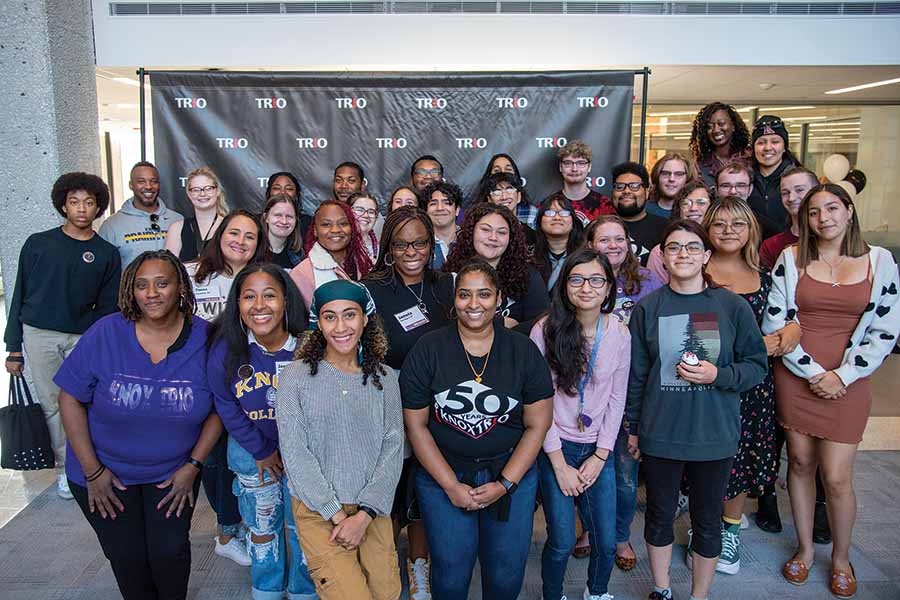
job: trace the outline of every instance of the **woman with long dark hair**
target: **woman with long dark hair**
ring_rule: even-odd
[[[575,526],[576,505],[592,541],[587,586],[583,596],[586,600],[609,600],[608,585],[616,553],[616,482],[615,467],[610,459],[622,421],[630,361],[630,335],[626,325],[612,313],[615,303],[615,274],[605,255],[585,248],[568,257],[562,268],[559,281],[552,291],[551,311],[532,328],[531,337],[546,358],[553,374],[556,391],[553,401],[554,418],[538,458],[541,498],[547,525],[548,538],[542,553],[543,598],[562,599],[563,581],[569,556],[576,545]]]
[[[791,504],[798,540],[798,550],[783,568],[783,576],[793,584],[805,583],[814,559],[813,520],[815,501],[815,475],[817,466],[823,479],[833,540],[830,588],[834,596],[847,599],[856,593],[857,581],[848,553],[856,514],[856,501],[852,482],[854,460],[867,423],[872,397],[869,378],[895,346],[900,328],[898,269],[890,252],[863,241],[855,205],[845,190],[834,184],[821,184],[808,191],[799,209],[799,243],[783,250],[776,264],[763,327],[764,333],[780,332],[782,361],[774,363],[778,420],[785,430],[790,463],[788,482]]]
[[[497,172],[488,176],[480,182],[474,201],[471,206],[480,202],[485,202],[506,207],[516,216],[517,222],[522,229],[528,247],[533,248],[535,241],[535,233],[537,210],[534,206],[530,206],[526,219],[531,219],[531,213],[534,213],[534,219],[529,223],[518,218],[519,210],[525,201],[525,193],[520,177],[506,172]]]
[[[580,220],[576,216],[571,201],[559,191],[543,201],[538,210],[534,259],[539,272],[546,282],[548,290],[552,289],[557,280],[563,264],[567,257],[581,246],[584,228]]]
[[[348,279],[356,281],[364,277],[371,269],[372,263],[364,247],[361,234],[355,217],[348,204],[335,200],[329,200],[322,203],[316,211],[305,241],[306,258],[290,272],[291,277],[303,297],[305,304],[311,304],[314,290],[324,283],[338,279]]]
[[[671,599],[669,572],[674,535],[673,526],[682,478],[687,478],[692,533],[687,556],[693,570],[691,594],[695,598],[707,598],[722,546],[721,529],[722,503],[740,438],[740,394],[761,383],[767,370],[766,348],[749,304],[735,294],[715,285],[704,271],[713,247],[704,229],[694,221],[680,220],[667,226],[662,243],[670,283],[642,299],[634,309],[629,326],[632,337],[632,356],[625,418],[629,427],[628,448],[636,458],[642,458],[646,474],[647,502],[645,537],[654,584],[651,600]]]
[[[443,268],[444,272],[457,272],[475,256],[482,258],[496,270],[502,295],[501,303],[498,307],[498,315],[503,316],[505,327],[515,327],[521,324],[529,331],[534,320],[546,311],[549,301],[546,285],[537,269],[526,260],[527,253],[523,227],[507,207],[483,202],[470,207],[458,235],[456,244]]]
[[[533,205],[526,189],[526,180],[521,174],[516,162],[509,154],[499,153],[492,156],[488,163],[476,189],[475,199],[484,198],[485,192],[490,193],[486,183],[491,176],[500,173],[504,173],[514,176],[521,186],[521,200],[516,209],[515,213],[520,222],[532,229],[537,230],[537,207]]]
[[[315,289],[310,314],[312,332],[305,339],[294,362],[283,369],[279,378],[276,415],[281,455],[290,486],[294,518],[305,558],[320,600],[386,600],[400,597],[401,587],[392,525],[389,516],[402,464],[403,424],[396,372],[383,366],[387,343],[374,303],[363,285],[342,279],[327,282]]]
[[[236,489],[240,514],[249,531],[247,540],[251,562],[252,598],[280,598],[286,591],[293,599],[315,599],[315,589],[306,567],[290,508],[285,512],[285,500],[289,495],[278,445],[275,398],[279,371],[292,361],[298,337],[305,329],[307,322],[306,311],[299,293],[283,269],[271,263],[257,263],[244,268],[237,276],[228,297],[225,310],[209,329],[207,371],[217,411],[228,434],[227,451],[228,466],[236,475]]]
[[[521,591],[531,539],[537,484],[535,460],[551,423],[553,386],[549,370],[537,347],[524,335],[495,325],[495,315],[502,301],[499,277],[489,264],[477,258],[461,268],[456,278],[454,300],[457,322],[423,336],[406,358],[400,374],[406,429],[421,468],[416,471],[415,484],[431,552],[431,591],[433,600],[457,600],[467,596],[475,560],[480,559],[483,595],[494,600],[515,600]]]
[[[716,185],[716,173],[726,164],[733,161],[749,163],[751,155],[750,148],[750,133],[743,119],[733,106],[720,102],[712,102],[703,107],[698,113],[693,122],[691,137],[689,144],[698,172],[708,188],[713,189]]]

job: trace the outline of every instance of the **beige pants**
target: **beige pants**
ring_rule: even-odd
[[[60,390],[52,380],[65,359],[73,350],[81,335],[39,329],[23,323],[23,345],[28,368],[32,377],[34,399],[40,403],[47,422],[57,464],[60,468],[64,466],[66,451],[66,439],[59,412],[58,398]]]
[[[388,517],[378,517],[369,524],[363,541],[356,550],[349,551],[340,546],[329,542],[333,526],[318,513],[310,510],[296,498],[292,498],[292,506],[301,547],[320,600],[397,600],[401,592],[401,586],[398,559],[394,542],[392,523]],[[350,516],[357,512],[357,505],[344,505],[343,509]]]

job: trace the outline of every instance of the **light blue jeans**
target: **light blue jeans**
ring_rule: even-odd
[[[317,596],[299,542],[290,505],[285,510],[285,499],[290,497],[286,478],[279,483],[272,480],[269,473],[265,472],[265,480],[260,482],[255,459],[233,438],[229,436],[227,454],[229,468],[236,474],[233,489],[243,521],[249,531],[248,535],[274,536],[271,541],[256,544],[248,536],[248,549],[251,560],[252,600],[281,600],[287,590],[290,600],[317,600]]]

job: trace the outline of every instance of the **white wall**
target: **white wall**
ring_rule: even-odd
[[[93,0],[97,66],[200,67],[285,67],[330,70],[454,70],[507,69],[540,70],[653,65],[890,65],[900,63],[900,17],[738,17],[606,15],[470,15],[448,14],[400,15],[143,16],[110,17],[107,0]]]

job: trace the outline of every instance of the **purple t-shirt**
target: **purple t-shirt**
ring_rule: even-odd
[[[630,320],[631,313],[639,300],[664,285],[654,273],[645,267],[639,267],[638,272],[638,276],[640,280],[640,291],[635,294],[629,294],[625,292],[625,286],[626,282],[624,276],[620,273],[616,279],[617,289],[616,302],[613,313],[619,317],[627,327]]]
[[[185,345],[172,353],[155,365],[137,340],[134,323],[126,320],[120,313],[114,313],[96,322],[81,338],[54,378],[59,387],[86,405],[90,437],[99,460],[126,485],[162,482],[189,460],[190,453],[198,441],[203,423],[212,410],[213,402],[206,375],[206,347],[207,323],[201,319],[194,319]],[[67,445],[66,476],[79,485],[85,486],[85,476],[73,449]]]

